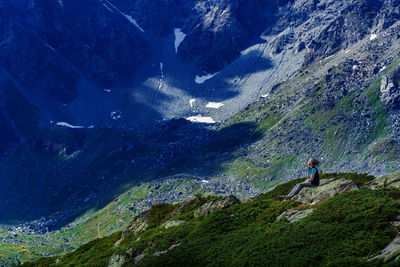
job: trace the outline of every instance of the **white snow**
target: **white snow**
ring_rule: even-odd
[[[111,118],[115,120],[120,119],[122,116],[122,112],[119,110],[115,111],[112,111],[110,114]]]
[[[386,68],[386,66],[384,66],[378,71],[380,72],[385,70]]]
[[[225,105],[223,103],[215,102],[208,102],[206,105],[207,108],[212,108],[217,109]]]
[[[371,34],[369,39],[372,40],[376,39],[377,38],[377,34]]]
[[[266,98],[270,95],[269,94],[269,93],[262,95],[261,96],[262,98]]]
[[[164,73],[163,68],[164,66],[162,62],[160,62],[160,69],[161,77],[164,78]]]
[[[174,29],[175,41],[175,50],[177,54],[178,50],[178,49],[180,45],[185,38],[186,36],[186,34],[182,32],[180,28],[176,28]]]
[[[350,52],[350,50],[346,50],[345,53],[346,54]]]
[[[201,114],[197,114],[199,115],[189,117],[187,118],[186,119],[193,122],[204,123],[208,123],[213,124],[211,123],[216,123],[216,121],[215,121],[210,117],[202,116]]]
[[[119,9],[111,3],[108,1],[106,1],[107,3],[117,11],[123,16],[131,23],[137,28],[141,31],[144,32],[145,32],[144,29],[139,26],[136,20],[129,15],[128,15],[124,13]],[[110,9],[103,3],[104,6],[108,8],[109,10],[113,12],[111,9]]]
[[[56,125],[61,126],[67,127],[70,128],[84,128],[84,126],[75,126],[70,124],[66,122],[57,122]]]
[[[112,92],[111,91],[110,89],[105,89],[104,87],[104,91],[108,93]]]
[[[352,70],[356,70],[360,67],[357,65],[353,65],[352,68]]]
[[[136,26],[140,31],[145,32],[143,28],[140,27],[136,20],[129,15],[125,14],[121,12],[125,18],[126,17],[134,26]]]
[[[201,180],[203,184],[204,183],[209,183],[209,181],[205,180]]]
[[[196,74],[195,83],[199,84],[203,84],[206,80],[208,80],[212,78],[220,72],[218,72],[214,74],[207,74],[203,76],[197,76]]]
[[[190,99],[189,102],[190,106],[193,107],[193,105],[196,100],[197,99]]]

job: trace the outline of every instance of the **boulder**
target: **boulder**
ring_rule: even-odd
[[[232,205],[240,202],[237,198],[232,195],[224,197],[223,198],[211,201],[204,204],[197,210],[193,213],[195,217],[204,216],[208,216],[212,211],[226,208]]]
[[[310,203],[314,204],[327,199],[332,198],[332,197],[345,192],[359,188],[353,181],[342,178],[338,179],[333,178],[331,179],[320,179],[320,185],[316,187],[306,187],[302,189],[299,193],[291,199],[303,203]]]
[[[399,187],[400,185],[400,174],[395,174],[393,175],[387,175],[379,177],[375,179],[367,186],[371,188],[371,189],[375,189],[380,187],[387,186]]]
[[[290,209],[284,212],[276,218],[278,220],[282,218],[286,218],[289,222],[293,222],[301,219],[305,217],[310,214],[313,210],[313,208],[310,208],[302,210],[294,209]]]

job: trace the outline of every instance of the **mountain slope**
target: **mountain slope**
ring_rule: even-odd
[[[356,185],[371,185],[371,177],[357,174],[325,174],[319,187],[303,189],[310,194],[316,190],[322,196],[326,193],[332,197],[320,199],[311,203],[300,195],[295,201],[276,201],[277,196],[288,192],[299,179],[279,186],[267,193],[240,203],[233,197],[227,198],[206,198],[198,196],[188,201],[174,205],[170,204],[157,205],[134,219],[126,231],[117,233],[105,238],[95,240],[69,254],[41,260],[23,266],[46,266],[57,263],[62,264],[83,264],[105,266],[128,266],[137,263],[146,266],[163,265],[170,266],[239,265],[294,265],[298,266],[321,265],[366,265],[367,261],[379,253],[396,236],[395,218],[399,213],[399,189],[394,187],[383,187],[373,190],[366,187],[358,189]],[[353,186],[335,190],[343,190],[332,194],[327,186],[333,182],[337,188],[343,182]],[[296,219],[281,218],[280,214],[287,216],[289,211],[306,214]],[[369,266],[382,266],[383,258],[373,261],[368,261]],[[384,177],[377,179],[394,181],[393,177]],[[389,266],[397,262],[389,262]]]

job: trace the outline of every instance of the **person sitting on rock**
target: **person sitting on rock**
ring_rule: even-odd
[[[296,184],[294,188],[292,190],[288,195],[284,195],[278,196],[282,199],[290,199],[295,195],[300,192],[300,190],[304,187],[314,187],[319,185],[319,172],[317,168],[318,164],[319,166],[319,161],[313,158],[310,158],[307,163],[309,167],[308,178],[304,182]]]

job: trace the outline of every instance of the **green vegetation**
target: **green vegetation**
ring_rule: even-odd
[[[180,206],[167,204],[154,206],[148,213],[151,226],[141,233],[127,235],[116,248],[113,244],[121,237],[119,232],[105,238],[97,239],[64,256],[44,259],[23,266],[55,266],[56,259],[61,265],[87,265],[106,266],[112,255],[129,255],[128,262],[133,263],[133,258],[141,254],[146,255],[141,261],[141,265],[148,266],[279,266],[352,266],[365,265],[368,258],[378,254],[395,236],[396,230],[390,223],[400,212],[400,188],[386,187],[376,190],[366,188],[341,194],[325,201],[316,206],[310,215],[291,224],[285,219],[275,220],[281,213],[290,208],[301,209],[307,208],[294,201],[276,201],[277,196],[288,193],[296,183],[305,179],[300,178],[278,186],[273,190],[240,204],[236,204],[222,210],[216,210],[206,217],[193,217],[193,213],[200,205],[218,198],[198,196],[198,201],[183,207],[175,219],[185,219],[186,223],[166,229],[160,226],[163,222],[171,218],[171,212]],[[352,173],[321,174],[321,178],[337,178],[342,177],[353,180],[359,185],[367,185],[374,177],[366,174]],[[381,261],[369,262],[370,266],[380,266]]]

